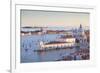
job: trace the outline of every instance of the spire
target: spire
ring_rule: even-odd
[[[80,28],[82,28],[82,25],[80,23]]]

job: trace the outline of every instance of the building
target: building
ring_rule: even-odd
[[[70,35],[69,37],[69,35],[65,36],[67,35],[63,36],[59,38],[54,41],[48,42],[42,42],[41,40],[40,45],[40,46],[42,49],[45,48],[60,48],[67,47],[71,47],[75,46],[75,38],[74,37]]]
[[[73,34],[71,33],[72,34],[67,34],[62,36],[54,41],[48,42],[42,42],[41,40],[40,45],[40,46],[42,49],[45,48],[50,48],[51,47],[52,48],[61,47],[59,48],[64,47],[69,47],[79,45],[81,47],[82,47],[85,46],[83,44],[88,42],[86,41],[87,39],[84,31],[81,24],[80,23],[80,27],[76,30],[73,30]],[[82,46],[82,45],[83,45],[83,46]]]
[[[80,43],[86,43],[87,38],[84,30],[81,24],[80,23],[80,27],[77,29],[75,29],[71,32],[73,32],[73,36],[78,40],[79,40]]]
[[[67,47],[65,48],[70,47],[76,46],[75,45],[75,43],[67,42],[60,42],[62,41],[58,42],[60,41],[55,41],[47,43],[43,43],[41,40],[40,45],[41,49],[50,48],[60,48]]]

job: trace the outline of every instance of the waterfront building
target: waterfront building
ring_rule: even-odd
[[[57,41],[59,42],[55,42],[43,43],[41,40],[40,45],[41,49],[48,48],[60,48],[67,47],[71,47],[75,46],[75,43],[69,42],[61,42]]]
[[[79,39],[79,43],[83,44],[81,43],[87,43],[87,38],[84,30],[81,24],[79,25],[81,26],[77,29],[73,30],[73,35],[78,41]]]

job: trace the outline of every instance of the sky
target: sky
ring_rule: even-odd
[[[59,12],[55,11],[47,11],[33,10],[21,10],[20,15],[21,13],[21,25],[22,27],[26,26],[39,27],[70,27],[68,26],[76,27],[80,25],[81,23],[82,25],[83,26],[89,26],[89,13],[84,13],[70,12],[65,12],[57,11]]]

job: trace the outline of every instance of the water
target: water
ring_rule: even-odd
[[[37,35],[25,36],[21,36],[21,61],[22,63],[37,62],[51,61],[55,61],[59,59],[61,59],[62,55],[66,54],[70,55],[69,54],[74,52],[76,50],[74,49],[68,49],[54,50],[49,51],[37,52],[33,50],[40,49],[39,46],[39,42],[42,41],[46,42],[53,41],[60,37],[60,36],[64,34],[46,34],[44,35]]]

